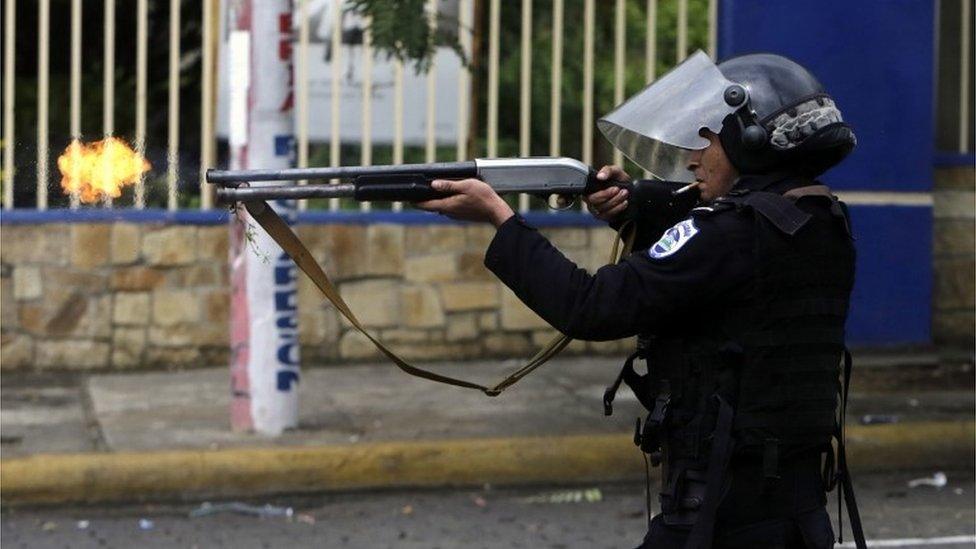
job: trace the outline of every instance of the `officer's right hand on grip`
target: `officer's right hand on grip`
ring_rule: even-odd
[[[629,193],[627,189],[615,185],[611,185],[603,189],[588,195],[584,195],[583,199],[594,217],[609,223],[613,223],[627,211]],[[597,174],[597,179],[608,182],[617,181],[628,182],[632,179],[620,166],[608,165],[601,168]]]

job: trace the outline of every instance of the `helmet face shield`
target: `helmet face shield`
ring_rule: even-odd
[[[709,57],[703,51],[698,51],[680,64],[598,121],[597,125],[609,141],[626,156],[658,178],[676,181],[694,181],[694,175],[686,169],[690,151],[705,149],[710,142],[699,134],[702,129],[707,129],[717,134],[721,131],[723,120],[742,105],[731,106],[726,102],[724,93],[734,83],[726,79]]]

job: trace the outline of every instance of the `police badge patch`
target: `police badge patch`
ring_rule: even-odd
[[[667,257],[675,253],[696,235],[698,231],[693,219],[686,219],[666,231],[659,241],[649,248],[648,253],[651,258],[658,259]]]

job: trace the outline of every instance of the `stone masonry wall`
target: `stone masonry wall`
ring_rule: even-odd
[[[5,370],[91,370],[202,367],[228,363],[228,227],[121,223],[5,225],[0,232],[0,329],[0,365]],[[483,255],[494,229],[484,226],[374,224],[370,225],[301,225],[298,233],[325,268],[362,322],[404,357],[416,360],[455,360],[478,357],[528,357],[555,333],[483,267]],[[339,363],[378,358],[376,350],[326,303],[304,274],[299,274],[299,317],[303,364]],[[595,270],[605,260],[613,234],[606,228],[559,228],[546,231],[556,245],[582,266]],[[621,353],[631,342],[593,343],[574,342],[564,353]]]
[[[934,248],[933,333],[936,343],[972,351],[976,337],[976,245],[976,192],[976,170],[970,167],[943,168],[936,170],[934,200]]]

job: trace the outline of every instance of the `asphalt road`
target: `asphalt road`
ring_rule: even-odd
[[[291,516],[254,516],[226,511],[195,518],[187,516],[200,504],[111,506],[34,509],[4,509],[0,518],[0,538],[4,548],[198,547],[270,548],[357,547],[453,548],[457,547],[516,548],[634,547],[643,535],[645,520],[643,485],[580,486],[503,489],[380,492],[279,498],[246,502],[259,507],[266,504],[292,508]],[[908,488],[907,481],[934,473],[928,471],[866,476],[858,479],[858,495],[869,539],[888,540],[871,546],[945,549],[974,548],[974,472],[947,472],[947,486]],[[963,536],[963,542],[938,539],[951,536]]]

